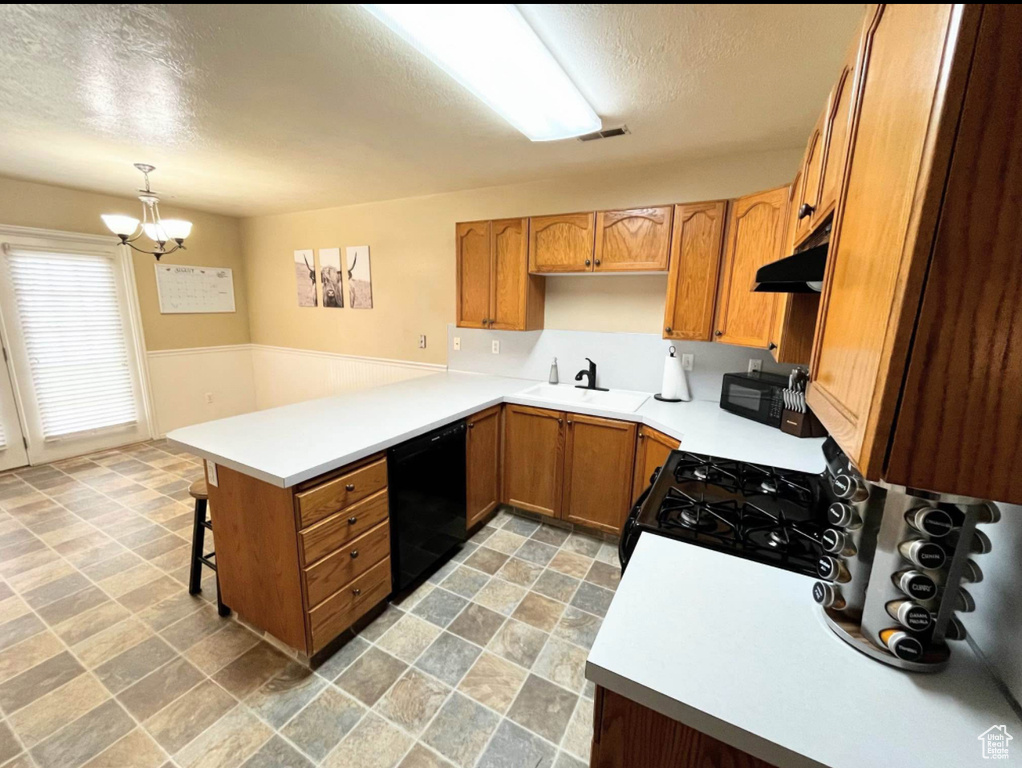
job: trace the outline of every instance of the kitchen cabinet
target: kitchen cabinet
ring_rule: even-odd
[[[457,283],[457,326],[462,327],[487,328],[501,330],[530,330],[541,328],[543,324],[545,289],[542,279],[528,273],[528,219],[517,218],[500,220],[460,223],[456,225]]]
[[[592,270],[595,244],[595,213],[581,213],[534,217],[529,220],[529,238],[528,253],[530,273],[539,274],[569,272],[586,272]]]
[[[718,287],[727,210],[727,200],[676,205],[673,217],[673,230],[663,337],[680,340],[710,341],[713,337],[714,312]]]
[[[469,417],[467,421],[466,444],[466,490],[467,512],[466,524],[469,530],[497,508],[500,502],[501,406],[495,406]]]
[[[593,272],[632,271],[667,271],[669,262],[671,237],[672,206],[663,206],[612,211],[599,211],[596,216],[596,233]]]
[[[824,144],[822,181],[816,209],[812,212],[810,230],[814,230],[835,210],[845,167],[845,160],[848,144],[848,136],[859,36],[855,36],[828,100]]]
[[[860,50],[845,177],[837,209],[808,392],[809,405],[866,478],[933,491],[1014,503],[1022,503],[1022,402],[1015,394],[1022,390],[1022,265],[1017,253],[1022,231],[1017,202],[1022,195],[1020,109],[1017,94],[1022,90],[1021,9],[1014,5],[879,5],[870,9]]]
[[[615,534],[619,533],[627,516],[632,500],[633,463],[636,438],[636,427],[634,423],[570,413],[565,416],[567,429],[564,458],[564,485],[563,516],[565,520]]]
[[[820,116],[810,135],[803,160],[801,174],[801,187],[798,193],[796,211],[795,240],[799,242],[812,232],[813,214],[819,207],[820,192],[822,184],[825,122],[827,114],[826,110]]]
[[[664,464],[670,452],[679,448],[679,441],[647,426],[638,426],[634,464],[634,475],[632,493],[633,502],[645,489],[650,483],[650,478],[656,470]]]
[[[509,404],[505,408],[504,443],[504,471],[503,498],[505,503],[549,517],[561,517],[565,416],[563,412]]]
[[[716,317],[715,341],[749,347],[768,348],[775,317],[776,294],[752,292],[756,271],[765,264],[782,257],[781,248],[784,230],[784,216],[790,187],[784,186],[736,199],[729,208],[726,243]]]
[[[799,364],[808,364],[811,357],[820,297],[818,293],[776,293],[775,318],[768,348],[775,360],[780,363]],[[785,217],[785,234],[782,243],[782,253],[787,254],[793,253],[798,209],[798,193],[801,176],[800,171],[789,188]]]
[[[595,689],[592,748],[590,762],[591,768],[621,768],[626,765],[647,768],[709,768],[713,767],[744,768],[773,768],[770,764],[605,688],[599,686]]]

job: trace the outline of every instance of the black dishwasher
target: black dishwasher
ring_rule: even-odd
[[[396,593],[408,586],[455,550],[466,538],[466,426],[464,420],[448,425],[389,449],[388,454],[388,486],[391,522],[391,548],[393,589]]]

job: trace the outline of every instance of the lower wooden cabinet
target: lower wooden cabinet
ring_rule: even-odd
[[[499,405],[470,416],[467,422],[466,451],[466,498],[467,504],[466,523],[469,529],[495,509],[500,502],[500,487],[501,409]]]
[[[638,430],[635,453],[632,498],[633,502],[649,484],[651,476],[656,469],[664,464],[670,452],[679,448],[679,441],[647,426],[640,426]]]
[[[735,768],[771,768],[770,764],[762,760],[602,687],[597,687],[594,702],[594,730],[589,768]]]
[[[506,405],[505,410],[503,497],[505,503],[546,516],[560,517],[563,485],[564,412],[514,405]]]
[[[575,414],[566,414],[567,433],[565,445],[564,470],[563,518],[571,522],[584,525],[611,533],[620,533],[631,503],[634,448],[636,439],[636,427],[634,423]]]

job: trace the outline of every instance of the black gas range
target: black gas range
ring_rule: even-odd
[[[832,500],[830,489],[823,476],[675,450],[654,476],[652,484],[637,501],[622,531],[619,554],[624,569],[642,531],[647,531],[812,576],[816,575],[818,559],[825,554],[819,541],[827,525],[826,510]]]

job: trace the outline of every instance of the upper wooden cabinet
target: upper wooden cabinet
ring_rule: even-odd
[[[1022,231],[1017,202],[1022,196],[1022,136],[1016,128],[1022,121],[1022,9],[1015,5],[890,5],[870,9],[859,56],[845,177],[835,219],[808,395],[810,406],[867,479],[941,492],[1014,503],[1022,502],[1022,356],[1022,261],[1017,253]]]
[[[765,264],[780,258],[784,227],[784,217],[790,186],[785,186],[740,198],[732,202],[728,216],[727,238],[716,318],[715,340],[726,343],[751,347],[768,348],[773,327],[776,294],[752,292],[756,271]]]
[[[775,317],[768,347],[776,362],[794,364],[808,364],[811,356],[820,298],[818,293],[776,293]],[[785,232],[782,242],[782,254],[788,254],[793,251],[796,228],[801,171],[789,188],[785,217]]]
[[[457,280],[457,326],[462,327],[489,328],[501,330],[531,330],[543,327],[545,287],[541,279],[531,276],[528,271],[528,219],[517,218],[503,220],[460,223],[456,225]]]
[[[675,206],[668,287],[665,309],[663,338],[708,341],[713,338],[714,313],[725,228],[727,200],[681,205]]]
[[[816,229],[835,209],[843,176],[848,145],[848,134],[855,77],[855,68],[858,49],[858,36],[856,36],[847,54],[838,77],[828,100],[824,142],[822,181],[817,206],[812,215],[812,229]]]
[[[504,445],[504,475],[503,492],[504,502],[526,510],[553,517],[560,517],[563,488],[564,412],[508,404],[505,408]]]
[[[596,216],[595,256],[593,260],[593,270],[599,272],[628,271],[664,271],[668,268],[671,236],[672,206],[610,211],[599,211]]]
[[[500,484],[501,406],[496,406],[469,417],[467,422],[466,445],[466,494],[467,508],[466,525],[469,529],[497,508],[501,498]]]
[[[636,427],[634,423],[574,414],[566,414],[567,433],[564,462],[563,518],[571,522],[581,524],[614,534],[620,533],[632,501],[632,469],[635,449]]]
[[[583,272],[592,270],[595,239],[595,213],[577,213],[550,216],[532,217],[530,221],[528,255],[530,272],[535,273]]]
[[[797,194],[795,240],[800,240],[812,231],[814,219],[813,215],[818,208],[822,182],[826,110],[820,116],[811,134],[803,160],[801,171],[801,187]]]

